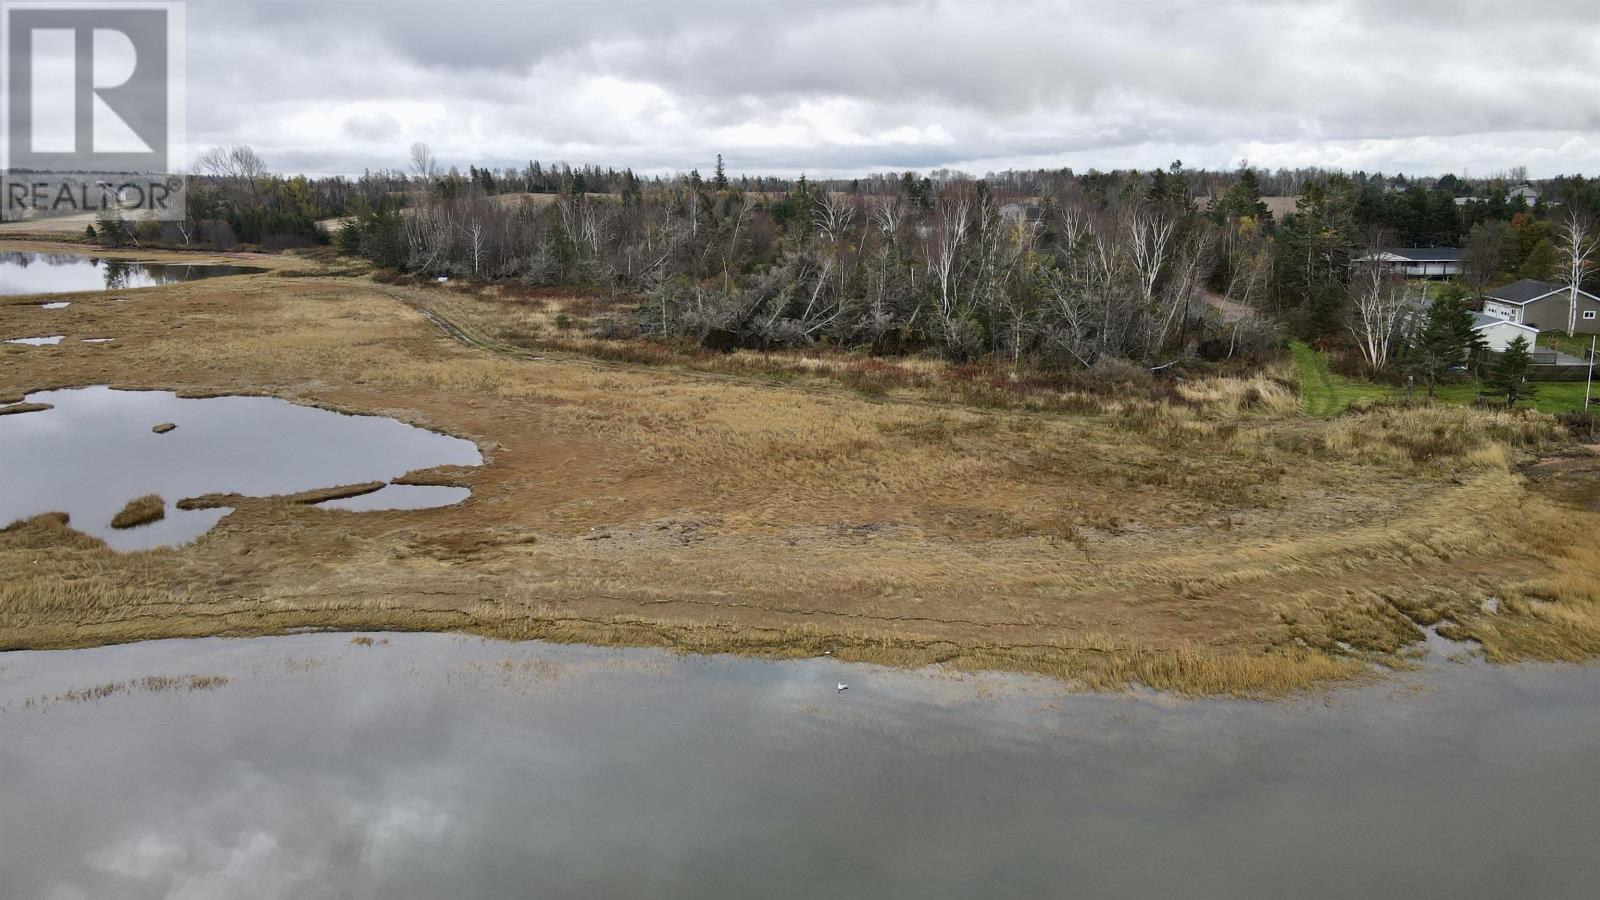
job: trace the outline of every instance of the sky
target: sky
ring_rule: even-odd
[[[188,147],[249,143],[278,171],[321,175],[406,167],[412,141],[427,142],[442,166],[523,166],[531,159],[623,167],[650,174],[710,169],[721,152],[731,173],[844,177],[874,172],[952,168],[979,174],[1011,168],[1151,168],[1179,159],[1192,168],[1327,166],[1389,173],[1493,175],[1523,165],[1533,177],[1600,172],[1600,15],[1586,2],[1194,2],[928,2],[924,0],[715,0],[482,3],[321,0],[190,0],[188,10]]]

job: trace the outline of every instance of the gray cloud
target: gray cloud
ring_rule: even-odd
[[[1600,171],[1600,26],[1584,4],[1401,3],[1041,2],[730,2],[360,3],[203,0],[189,3],[190,143],[251,142],[278,168],[323,173],[402,165],[410,141],[427,140],[445,164],[520,164],[531,158],[594,162],[657,172],[706,166],[721,151],[735,171],[836,174],[960,164],[979,171],[1008,165],[1149,166],[1177,156],[1192,164],[1327,164],[1419,172],[1527,166],[1537,174]]]

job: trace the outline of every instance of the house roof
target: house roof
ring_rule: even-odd
[[[1537,333],[1539,329],[1525,324],[1513,322],[1509,320],[1481,313],[1474,313],[1473,331],[1499,325],[1509,325]]]
[[[1565,289],[1562,285],[1544,281],[1529,279],[1524,279],[1486,291],[1484,296],[1489,299],[1517,305],[1525,304]],[[1580,291],[1591,297],[1588,292]]]
[[[1458,247],[1438,247],[1436,248],[1384,248],[1384,253],[1409,261],[1423,262],[1459,261],[1463,255],[1463,249]]]

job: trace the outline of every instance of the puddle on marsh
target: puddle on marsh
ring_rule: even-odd
[[[474,443],[376,416],[352,416],[263,397],[179,398],[171,392],[113,390],[103,386],[31,393],[25,401],[53,404],[54,410],[0,417],[0,456],[8,476],[0,480],[0,525],[45,512],[66,511],[74,528],[105,539],[112,547],[125,550],[184,543],[202,535],[228,513],[228,509],[180,510],[173,505],[180,499],[214,493],[268,496],[398,477],[410,471],[442,465],[479,465],[482,459]],[[165,519],[124,531],[110,528],[110,520],[128,501],[153,492],[167,501]],[[152,433],[154,425],[171,422],[179,427],[166,435]],[[452,494],[445,505],[462,499]]]
[[[0,868],[17,897],[437,897],[1064,896],[1588,896],[1600,878],[1600,811],[1591,782],[1600,747],[1600,668],[1461,666],[1437,662],[1379,685],[1277,703],[1070,694],[1044,680],[992,674],[960,677],[815,660],[774,662],[417,634],[352,637],[330,634],[244,640],[167,641],[88,650],[0,653]],[[176,690],[142,690],[152,675]]]
[[[12,344],[33,346],[56,345],[62,341],[63,335],[9,339],[5,340],[5,343]]]
[[[0,295],[22,295],[69,292],[123,290],[198,279],[265,271],[258,267],[217,264],[172,264],[108,259],[85,255],[29,252],[2,252],[0,256]]]

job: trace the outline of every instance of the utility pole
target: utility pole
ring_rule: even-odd
[[[1600,335],[1592,336],[1585,396],[1585,411],[1589,410],[1593,380],[1596,350],[1597,342],[1600,342]]]

